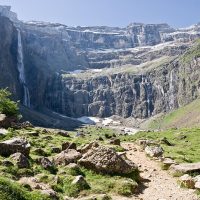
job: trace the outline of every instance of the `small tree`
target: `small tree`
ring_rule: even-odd
[[[18,103],[11,100],[10,98],[11,94],[7,89],[7,88],[5,89],[0,89],[0,113],[2,113],[8,116],[13,116],[18,117],[19,113],[19,110]]]

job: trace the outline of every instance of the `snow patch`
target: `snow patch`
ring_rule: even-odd
[[[89,117],[83,116],[84,117],[77,118],[77,120],[83,123],[87,124],[94,125],[99,122],[101,121],[97,118],[93,117]]]

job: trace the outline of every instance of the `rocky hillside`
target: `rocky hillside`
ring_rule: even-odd
[[[124,28],[110,27],[69,27],[65,25],[33,21],[29,22],[22,22],[18,20],[16,14],[10,11],[10,7],[0,6],[0,21],[1,27],[0,34],[3,39],[0,43],[0,67],[3,74],[0,78],[0,88],[8,87],[13,92],[15,99],[20,99],[22,104],[29,108],[41,111],[45,109],[71,117],[90,116],[94,116],[105,117],[113,115],[118,115],[124,117],[146,118],[159,113],[168,111],[186,104],[197,98],[199,94],[199,69],[198,47],[190,47],[195,45],[194,40],[200,37],[200,25],[198,24],[187,28],[179,29],[175,29],[166,24],[149,24],[133,23]]]

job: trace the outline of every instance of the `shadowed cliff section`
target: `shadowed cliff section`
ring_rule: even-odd
[[[23,116],[22,121],[24,121],[28,120],[32,122],[34,124],[32,125],[49,128],[54,128],[66,130],[74,130],[83,126],[83,123],[75,119],[60,115],[60,114],[53,112],[52,111],[47,109],[43,109],[39,111],[36,111],[23,106],[20,106],[20,112],[21,112]]]
[[[0,16],[0,39],[1,37],[0,44],[0,74],[1,72],[0,79],[0,88],[4,88],[8,87],[8,88],[14,95],[15,100],[17,100],[21,98],[21,87],[19,83],[18,77],[17,64],[17,31],[13,24],[8,18]]]

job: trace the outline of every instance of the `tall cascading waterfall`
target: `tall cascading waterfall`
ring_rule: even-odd
[[[23,58],[24,60],[23,54],[23,50],[21,37],[21,33],[19,29],[17,30],[18,32],[18,52],[17,59],[18,63],[17,65],[19,73],[19,78],[21,85],[22,83],[23,89],[23,105],[28,106],[26,107],[30,107],[30,95],[28,87],[27,87],[25,75],[24,65]]]
[[[152,85],[149,79],[150,78],[148,78],[142,74],[141,76],[142,80],[142,84],[144,85],[146,95],[147,111],[147,115],[149,118],[152,114],[152,107],[151,109],[152,105]]]

